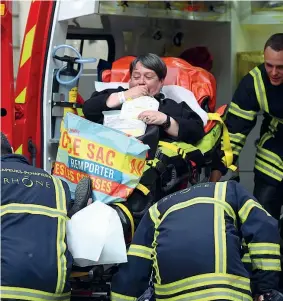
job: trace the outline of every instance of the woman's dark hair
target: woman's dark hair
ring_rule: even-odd
[[[137,63],[140,62],[144,67],[153,71],[156,73],[159,79],[160,80],[164,80],[167,74],[167,69],[166,65],[162,59],[158,56],[155,54],[149,53],[149,54],[137,56],[134,61],[131,62],[130,67],[130,73],[132,76],[133,71],[135,68]]]
[[[279,33],[272,35],[267,41],[265,45],[264,50],[268,47],[271,47],[273,50],[278,51],[282,51],[283,49],[283,33]]]
[[[13,154],[11,153],[13,153],[12,148],[7,138],[4,133],[1,132],[1,155]]]

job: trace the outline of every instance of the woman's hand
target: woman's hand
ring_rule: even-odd
[[[263,301],[264,299],[265,298],[261,295],[262,296],[258,296],[254,298],[254,301]]]
[[[123,92],[125,97],[125,100],[130,99],[134,99],[143,96],[147,96],[149,92],[148,89],[149,88],[145,85],[140,85],[129,89],[129,90]],[[118,94],[120,93],[118,92],[116,93],[112,93],[108,98],[106,102],[107,107],[110,108],[116,108],[122,105],[121,104]]]
[[[158,111],[154,111],[148,110],[149,111],[145,111],[139,114],[138,119],[144,122],[149,125],[161,125],[166,121],[167,117],[167,115],[163,113]]]
[[[221,172],[217,170],[213,170],[211,173],[209,180],[209,182],[216,182],[220,181],[221,177],[222,177],[222,173]]]
[[[139,85],[134,87],[133,87],[128,90],[124,92],[125,96],[126,99],[130,99],[128,98],[134,99],[142,96],[146,96],[149,95],[149,91],[147,86],[145,85]]]

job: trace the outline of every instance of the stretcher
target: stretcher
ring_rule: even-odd
[[[208,117],[208,121],[205,127],[206,136],[196,145],[192,145],[180,142],[175,142],[159,141],[155,143],[156,149],[154,157],[149,158],[139,185],[126,202],[113,204],[111,205],[117,212],[122,222],[126,244],[130,244],[136,228],[145,212],[152,204],[170,193],[202,181],[207,181],[210,174],[210,169],[213,153],[222,142],[222,148],[225,154],[223,159],[227,165],[233,168],[232,163],[233,157],[228,132],[223,122],[227,105],[221,107],[215,111],[216,103],[216,83],[212,74],[200,68],[194,67],[181,59],[173,58],[163,58],[167,66],[168,70],[167,76],[165,80],[165,85],[177,85],[185,88],[193,92],[201,108],[207,112]],[[76,267],[72,275],[73,291],[73,300],[80,300],[80,296],[88,296],[90,301],[100,295],[99,300],[105,300],[109,299],[109,289],[106,293],[107,283],[111,282],[111,275],[115,270],[115,266],[105,271],[103,267],[85,268],[80,268]],[[113,64],[111,70],[103,70],[100,75],[104,83],[115,82],[127,83],[130,79],[129,66],[134,57],[127,56],[117,60]],[[154,130],[151,136],[154,137]],[[147,140],[142,137],[142,141]],[[200,175],[205,175],[202,179]]]
[[[207,181],[210,175],[210,168],[212,161],[212,157],[222,140],[222,148],[225,154],[224,160],[227,166],[233,169],[232,163],[233,157],[228,132],[223,122],[225,116],[227,105],[222,106],[215,111],[216,103],[216,82],[214,76],[206,70],[193,66],[181,59],[172,57],[166,57],[162,58],[167,66],[167,75],[164,82],[164,86],[173,85],[180,86],[192,92],[201,108],[207,113],[208,121],[205,127],[205,137],[195,145],[180,142],[154,141],[150,145],[154,154],[154,158],[150,157],[147,161],[146,167],[138,189],[135,190],[126,203],[120,204],[119,211],[125,211],[126,206],[133,215],[135,227],[146,209],[159,199],[188,185],[193,185],[201,181]],[[128,83],[130,79],[129,65],[136,58],[132,56],[126,56],[115,61],[110,69],[100,71],[100,77],[104,83]],[[153,140],[147,137],[140,137],[144,143],[154,140],[156,136],[152,133]]]

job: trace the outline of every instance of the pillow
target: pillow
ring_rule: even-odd
[[[95,81],[95,90],[98,92],[100,92],[107,89],[117,89],[119,86],[125,89],[128,89],[129,87],[129,83],[122,82],[124,83],[116,82],[103,82]]]
[[[166,98],[170,98],[178,103],[185,102],[193,111],[199,115],[202,120],[204,124],[204,126],[206,126],[208,119],[208,114],[201,108],[196,99],[193,93],[187,89],[177,85],[168,85],[163,87],[161,92],[165,95]]]

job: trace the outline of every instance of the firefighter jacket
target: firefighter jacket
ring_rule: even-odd
[[[113,278],[111,295],[112,301],[135,300],[148,288],[149,280],[152,276],[156,300],[192,300],[196,301],[207,300],[231,300],[238,301],[251,300],[250,277],[241,260],[241,242],[243,237],[248,248],[255,281],[255,294],[277,288],[280,266],[279,234],[276,220],[268,214],[254,198],[235,181],[214,183],[203,183],[167,196],[151,207],[140,223],[128,251],[128,262],[120,265],[119,271]]]
[[[245,143],[246,138],[255,125],[257,120],[257,114],[262,111],[264,118],[260,133],[260,138],[257,144],[257,148],[254,171],[256,175],[263,177],[270,185],[276,185],[283,180],[283,149],[281,145],[283,137],[283,84],[276,86],[272,85],[266,72],[264,63],[252,70],[243,78],[238,87],[230,104],[226,119],[226,123],[230,136],[235,163]]]
[[[25,158],[19,155],[7,155],[1,157],[1,278],[1,298],[6,299],[17,299],[39,301],[64,301],[70,300],[70,287],[68,281],[72,264],[72,258],[66,244],[66,231],[67,209],[70,198],[70,193],[66,184],[42,170],[29,165]]]

